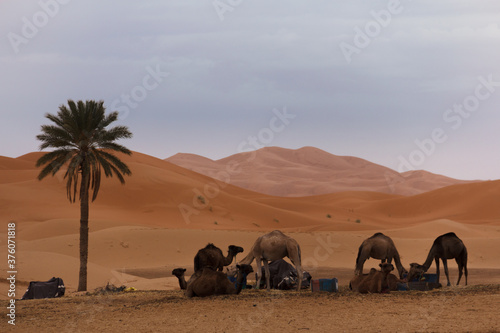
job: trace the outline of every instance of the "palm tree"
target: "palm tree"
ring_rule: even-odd
[[[60,105],[58,115],[48,114],[44,115],[55,124],[41,126],[42,134],[36,136],[42,142],[39,149],[54,148],[37,160],[36,167],[45,165],[38,176],[39,181],[50,174],[54,175],[66,165],[65,173],[67,196],[70,202],[75,202],[77,191],[79,184],[80,214],[80,265],[78,291],[87,291],[87,270],[89,230],[88,226],[89,212],[89,194],[92,189],[92,202],[96,199],[99,191],[102,171],[107,178],[116,175],[122,184],[126,181],[123,176],[132,174],[127,165],[111,152],[117,152],[131,155],[131,151],[114,141],[124,138],[131,138],[132,134],[126,126],[117,126],[106,130],[109,125],[118,119],[118,112],[112,112],[106,116],[102,100],[97,102],[92,100],[74,102],[73,100],[68,100],[68,106]]]

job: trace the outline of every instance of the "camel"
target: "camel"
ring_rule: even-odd
[[[259,237],[255,242],[249,253],[245,258],[241,260],[240,264],[245,264],[250,265],[256,258],[257,270],[257,279],[256,288],[259,288],[262,276],[261,262],[264,262],[264,269],[265,273],[267,290],[270,291],[270,282],[269,261],[273,261],[281,259],[287,256],[292,262],[297,270],[298,280],[298,289],[300,292],[303,276],[303,272],[301,264],[301,252],[300,247],[297,241],[278,230],[274,230],[274,231]]]
[[[406,279],[400,279],[395,275],[391,273],[387,275],[387,279],[386,280],[387,284],[383,286],[383,290],[393,291],[397,291],[398,289],[398,284],[402,283],[404,284],[408,283]]]
[[[194,259],[194,268],[195,272],[199,271],[205,267],[211,267],[216,270],[222,271],[224,266],[230,265],[237,254],[243,252],[243,248],[231,244],[228,248],[228,254],[226,258],[220,249],[210,242],[205,248],[199,250],[196,255]]]
[[[181,290],[186,290],[187,286],[187,283],[184,276],[186,271],[186,269],[182,268],[177,268],[172,271],[172,275],[176,276],[177,277],[179,281],[179,285]],[[194,276],[193,274],[192,278]]]
[[[381,268],[380,272],[373,268],[371,269],[369,274],[362,279],[357,286],[357,291],[361,293],[379,293],[388,289],[383,288],[388,285],[387,281],[387,277],[392,270],[394,270],[394,266],[389,263],[382,263],[379,265]],[[353,284],[351,280],[351,285]]]
[[[405,284],[408,282],[404,279],[400,279],[395,275],[391,273],[389,273],[386,280],[386,284],[382,285],[382,291],[397,291],[398,289],[398,284]],[[356,291],[361,281],[369,275],[370,274],[363,274],[359,275],[355,275],[350,281],[349,285],[349,289],[352,290]],[[376,272],[376,269],[372,268],[373,272]]]
[[[467,259],[468,255],[467,250],[463,242],[457,237],[455,233],[452,232],[444,234],[436,238],[423,265],[419,265],[418,263],[412,263],[410,266],[410,271],[408,277],[408,282],[415,277],[420,276],[428,270],[434,258],[436,265],[437,282],[439,283],[440,272],[439,259],[442,260],[447,280],[447,286],[451,285],[448,272],[447,259],[453,259],[457,262],[459,274],[457,285],[459,285],[463,272],[465,273],[465,285],[467,285],[468,270],[467,269]]]
[[[238,271],[236,283],[230,282],[226,274],[215,270],[211,267],[204,267],[203,269],[196,272],[191,276],[187,283],[184,276],[186,270],[183,268],[177,268],[172,271],[172,274],[178,277],[180,288],[185,290],[186,297],[203,297],[215,295],[234,294],[238,294],[241,292],[243,285],[243,281],[249,273],[253,272],[251,265],[237,265]]]
[[[408,273],[401,263],[399,254],[391,238],[381,233],[375,233],[374,235],[366,239],[359,248],[356,260],[355,275],[359,275],[362,274],[364,263],[367,260],[371,257],[376,259],[380,259],[382,263],[386,262],[391,263],[393,258],[394,260],[401,279]]]

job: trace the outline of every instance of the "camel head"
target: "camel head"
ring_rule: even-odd
[[[400,278],[400,279],[407,280],[408,274],[409,274],[407,270],[403,267],[401,265],[401,271],[399,272]]]
[[[231,254],[235,255],[244,251],[245,250],[241,247],[233,245],[230,245],[228,248],[228,252],[233,253]]]
[[[184,276],[184,275],[186,271],[186,269],[182,268],[177,268],[172,271],[172,275],[173,275],[179,278],[179,277]]]
[[[407,277],[407,281],[410,281],[417,277],[420,278],[427,270],[424,266],[417,263],[411,263],[410,266],[410,270]]]
[[[243,274],[243,276],[247,276],[249,274],[253,272],[253,269],[251,265],[241,264],[237,264],[236,266],[239,272]]]
[[[386,274],[388,274],[392,271],[394,270],[394,266],[392,264],[388,263],[383,263],[379,264],[380,267],[382,272]]]

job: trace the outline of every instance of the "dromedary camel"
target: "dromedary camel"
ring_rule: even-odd
[[[355,275],[359,275],[362,274],[364,262],[371,257],[376,259],[380,259],[382,263],[386,262],[391,263],[393,258],[399,273],[400,278],[402,278],[408,273],[401,263],[399,254],[391,238],[381,233],[375,233],[374,235],[364,240],[359,248],[356,260]]]
[[[240,264],[245,264],[250,265],[256,258],[257,270],[257,282],[256,287],[259,288],[262,275],[261,262],[264,263],[267,290],[270,291],[270,282],[269,261],[273,261],[281,259],[287,256],[296,267],[298,278],[298,289],[300,292],[303,276],[303,272],[301,264],[301,254],[300,247],[296,240],[284,234],[280,230],[275,230],[258,238],[255,242],[249,254],[245,258],[241,260]]]
[[[384,292],[384,290],[393,291],[397,291],[398,289],[398,284],[407,284],[407,280],[405,279],[400,279],[395,275],[391,273],[389,274],[388,274],[386,279],[387,285],[385,285],[382,287]]]
[[[187,297],[203,297],[215,295],[234,294],[239,294],[241,291],[243,286],[243,282],[247,275],[253,271],[251,265],[237,265],[238,271],[236,283],[230,282],[226,274],[222,272],[216,271],[210,267],[206,267],[199,271],[194,273],[187,283],[184,276],[186,270],[182,268],[173,269],[172,274],[178,278],[181,289],[186,289],[185,293]]]
[[[467,250],[463,242],[457,237],[455,233],[452,232],[444,234],[436,238],[423,265],[415,263],[410,264],[410,271],[408,277],[408,282],[415,277],[420,276],[428,270],[434,258],[436,265],[437,282],[439,283],[440,272],[439,263],[439,259],[442,260],[447,280],[447,286],[451,285],[448,272],[447,259],[455,259],[458,265],[459,276],[457,283],[458,286],[464,270],[465,274],[465,285],[467,285],[468,270],[467,269],[467,259],[468,257]]]
[[[199,271],[205,267],[211,267],[215,270],[222,271],[224,266],[229,266],[232,262],[234,257],[239,253],[243,252],[243,248],[231,244],[228,248],[228,254],[226,258],[220,249],[210,242],[205,248],[199,250],[196,255],[194,259],[194,268],[195,272]]]
[[[394,266],[389,263],[382,263],[379,265],[382,270],[378,271],[373,268],[371,269],[369,274],[361,280],[357,286],[357,291],[361,293],[380,293],[384,290],[388,290],[386,288],[388,284],[387,277],[392,270],[394,270]]]

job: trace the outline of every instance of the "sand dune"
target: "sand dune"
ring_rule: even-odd
[[[313,147],[305,147],[295,150],[276,147],[267,147],[256,151],[236,154],[216,161],[197,155],[180,153],[166,159],[170,162],[213,178],[222,180],[242,188],[271,195],[289,197],[298,197],[348,191],[371,191],[407,195],[413,195],[456,184],[469,183],[468,181],[458,180],[424,171],[412,171],[400,173],[386,167],[358,158],[350,156],[337,156]]]
[[[369,191],[352,191],[302,197],[283,197],[267,195],[230,185],[162,160],[135,152],[131,157],[122,157],[134,173],[123,186],[115,179],[104,179],[98,199],[90,206],[90,229],[89,288],[102,286],[111,281],[147,289],[177,288],[176,280],[169,273],[176,266],[191,268],[195,252],[211,241],[225,251],[230,244],[243,246],[247,252],[257,237],[271,230],[280,229],[296,238],[302,246],[304,266],[317,275],[326,269],[352,269],[358,248],[363,240],[376,232],[381,231],[393,237],[406,264],[423,261],[435,237],[450,231],[456,232],[468,246],[470,267],[500,269],[497,257],[500,241],[500,209],[495,202],[500,195],[500,181],[454,185],[412,196],[407,196]],[[70,290],[76,290],[78,267],[79,204],[70,204],[66,197],[64,178],[60,176],[50,177],[40,182],[36,178],[39,171],[33,166],[42,153],[31,153],[17,158],[0,157],[0,218],[4,223],[0,233],[0,255],[6,252],[6,222],[16,221],[19,281],[46,280],[53,276],[62,276]],[[297,169],[303,168],[298,161],[308,161],[318,167],[327,162],[307,149],[295,154]],[[268,165],[289,165],[289,159],[270,150]],[[350,158],[337,161],[347,169],[354,165],[371,167],[366,161]],[[365,267],[376,266],[377,262],[371,259]],[[4,266],[0,266],[3,275],[6,270]]]

